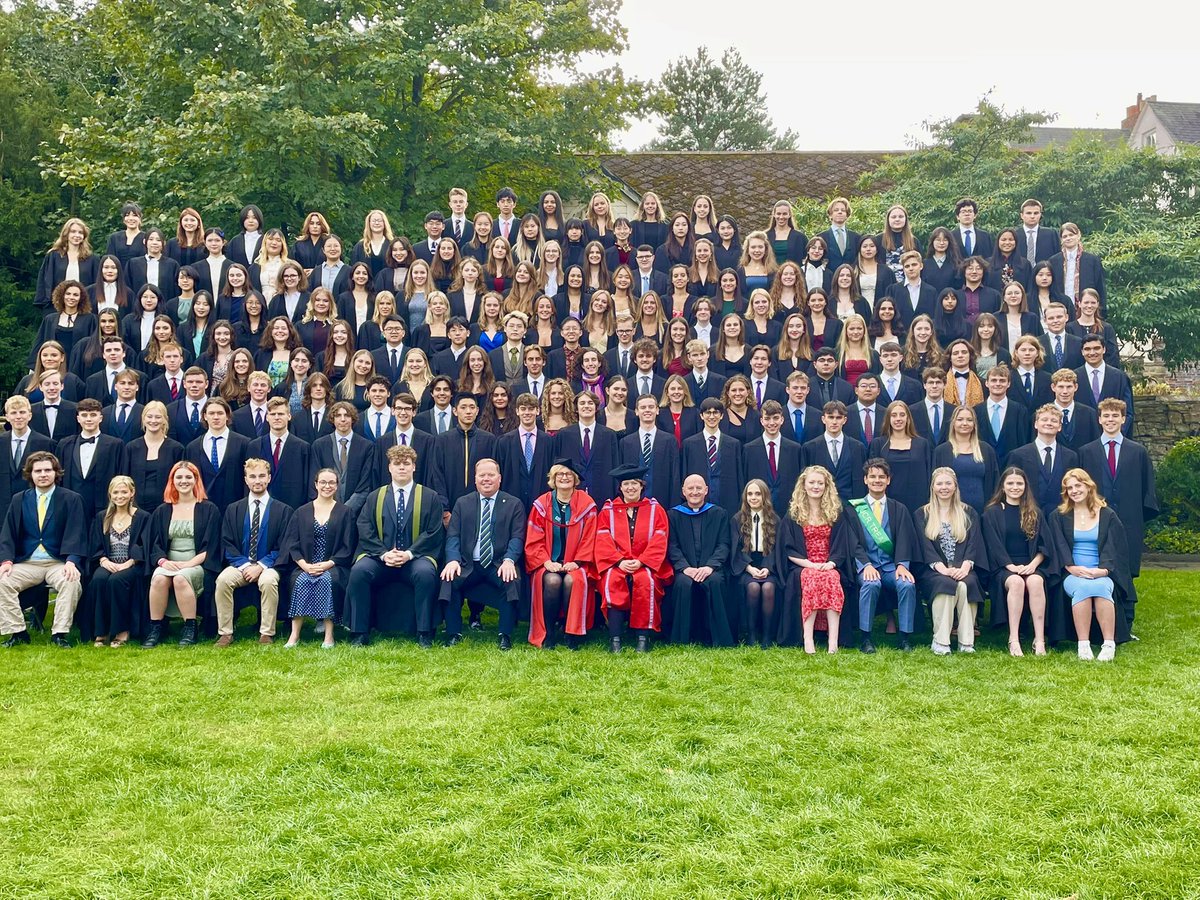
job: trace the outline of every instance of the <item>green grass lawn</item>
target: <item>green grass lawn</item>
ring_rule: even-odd
[[[793,896],[1175,898],[1200,895],[1200,676],[1196,574],[1151,572],[1142,576],[1137,643],[1121,647],[1115,664],[1080,663],[1070,651],[1012,661],[1000,635],[990,636],[973,657],[934,658],[928,650],[807,657],[797,651],[659,649],[647,656],[608,656],[598,643],[580,652],[496,651],[493,631],[455,648],[422,652],[409,642],[378,641],[368,650],[259,648],[248,628],[232,649],[55,650],[42,643],[0,656],[3,765],[0,769],[0,897],[288,898],[395,897],[766,897]]]

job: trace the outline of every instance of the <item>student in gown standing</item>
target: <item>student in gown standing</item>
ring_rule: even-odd
[[[901,400],[895,400],[888,405],[884,413],[878,436],[873,440],[867,454],[868,458],[882,458],[888,463],[890,480],[888,491],[891,498],[899,500],[911,514],[928,500],[927,489],[932,469],[932,448],[929,442],[916,434],[908,406]]]
[[[727,511],[707,501],[708,485],[703,475],[695,474],[685,477],[682,487],[683,502],[668,510],[668,559],[674,571],[670,603],[666,605],[670,638],[673,643],[696,642],[718,647],[734,646],[738,632],[740,613],[736,598],[728,592],[724,571],[730,558],[731,546]]]

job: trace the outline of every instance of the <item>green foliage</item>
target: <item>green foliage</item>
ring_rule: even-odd
[[[543,0],[480,3],[476,0],[413,0],[398,7],[373,0],[349,0],[331,6],[314,0],[202,2],[179,8],[139,1],[102,0],[78,12],[79,61],[99,83],[90,115],[67,121],[41,160],[48,175],[85,192],[82,208],[91,221],[112,219],[112,209],[127,197],[142,198],[151,214],[169,222],[180,207],[191,204],[216,221],[231,221],[241,204],[257,202],[270,223],[295,222],[309,209],[324,209],[347,239],[358,236],[366,209],[383,208],[399,231],[414,233],[427,210],[444,207],[447,190],[457,184],[480,196],[507,182],[527,198],[549,184],[581,192],[589,154],[608,149],[608,133],[625,125],[622,111],[636,107],[642,89],[611,70],[582,76],[574,65],[583,54],[607,54],[622,49],[626,37],[617,17],[619,0],[584,3]],[[120,33],[122,52],[114,55],[106,36]]]
[[[646,149],[678,151],[726,151],[793,150],[798,135],[790,129],[781,134],[777,133],[766,110],[766,96],[762,89],[762,75],[744,61],[739,50],[727,48],[719,61],[711,58],[707,47],[701,46],[693,57],[682,57],[669,64],[657,84],[658,91],[655,101],[665,120],[660,127],[660,137],[649,143]]]
[[[975,655],[936,659],[927,650],[807,657],[798,650],[658,648],[646,657],[608,655],[595,643],[580,652],[496,651],[493,634],[424,653],[411,642],[380,641],[367,650],[259,647],[249,611],[231,649],[55,650],[37,636],[32,647],[8,652],[0,676],[5,732],[0,848],[9,860],[4,896],[32,900],[73,897],[352,900],[363,898],[1049,898],[1186,898],[1200,893],[1200,782],[1194,722],[1200,680],[1198,574],[1147,572],[1139,580],[1139,643],[1122,645],[1113,664],[1079,663],[1072,644],[1044,659],[1007,657],[1004,634],[986,631]]]
[[[1185,527],[1169,525],[1157,521],[1148,526],[1145,542],[1146,550],[1153,553],[1176,554],[1200,554],[1200,530]]]
[[[1200,150],[1189,146],[1173,157],[1112,145],[1080,135],[1068,143],[1031,153],[1013,148],[1030,140],[1032,126],[1050,121],[1046,115],[1021,111],[1011,115],[984,99],[972,115],[927,123],[932,140],[909,153],[891,157],[861,180],[850,228],[874,234],[882,229],[885,209],[895,202],[906,206],[916,232],[926,235],[935,226],[953,224],[953,206],[960,197],[971,196],[980,203],[979,226],[992,231],[1018,224],[1021,203],[1028,197],[1038,198],[1045,207],[1044,223],[1054,228],[1069,220],[1082,228],[1085,249],[1104,257],[1109,318],[1120,339],[1142,354],[1157,350],[1168,367],[1176,368],[1200,360],[1200,285],[1195,278],[1194,263],[1200,253]],[[797,218],[809,233],[827,228],[826,199],[797,201]]]
[[[1192,437],[1180,441],[1173,445],[1156,468],[1156,488],[1163,509],[1159,521],[1163,525],[1200,529],[1200,437]]]

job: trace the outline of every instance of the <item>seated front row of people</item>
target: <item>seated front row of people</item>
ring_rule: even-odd
[[[77,605],[88,587],[81,633],[120,647],[140,628],[146,648],[164,641],[171,601],[183,620],[180,644],[197,642],[199,620],[215,624],[219,648],[231,645],[238,600],[259,606],[259,642],[273,643],[277,616],[293,619],[288,647],[297,645],[306,616],[324,622],[324,646],[333,646],[336,619],[350,627],[352,644],[366,645],[373,627],[395,631],[407,588],[419,644],[428,648],[443,620],[448,644],[461,641],[463,599],[498,608],[500,649],[510,649],[521,603],[523,577],[532,579],[529,640],[537,646],[579,645],[594,628],[607,626],[610,650],[620,652],[628,629],[643,652],[657,632],[677,642],[802,645],[811,654],[821,633],[830,652],[854,644],[872,654],[875,614],[896,608],[899,648],[910,651],[928,602],[935,654],[950,654],[955,623],[960,652],[974,651],[975,623],[986,587],[992,598],[992,625],[1008,627],[1010,654],[1021,656],[1020,625],[1028,616],[1037,656],[1074,631],[1080,658],[1092,658],[1093,636],[1101,643],[1100,660],[1112,660],[1117,643],[1128,639],[1133,592],[1123,527],[1084,468],[1065,472],[1058,506],[1043,514],[1031,478],[1017,465],[1006,469],[982,519],[961,500],[953,468],[935,469],[928,502],[914,514],[886,495],[892,474],[886,460],[873,457],[862,466],[866,495],[844,504],[831,471],[816,464],[799,473],[784,515],[776,513],[766,481],[752,478],[733,517],[709,501],[709,482],[698,472],[684,478],[681,502],[669,508],[645,494],[648,474],[640,458],[611,471],[620,493],[600,507],[581,489],[576,463],[560,459],[548,468],[548,490],[533,500],[528,516],[520,499],[502,490],[500,463],[484,457],[473,465],[474,489],[458,495],[448,516],[437,492],[414,481],[418,453],[404,444],[387,450],[389,483],[368,494],[356,515],[338,499],[338,472],[322,467],[315,476],[317,499],[295,510],[269,494],[270,465],[255,457],[241,464],[248,495],[220,512],[207,498],[199,467],[185,459],[172,466],[162,504],[149,516],[137,507],[135,484],[126,476],[115,477],[89,537],[80,495],[58,484],[63,467],[49,451],[33,451],[23,461],[32,488],[15,494],[0,532],[0,622],[10,647],[29,642],[19,593],[44,582],[58,591],[51,641],[66,648]]]

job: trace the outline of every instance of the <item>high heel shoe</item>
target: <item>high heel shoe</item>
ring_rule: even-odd
[[[1023,657],[1023,652],[1019,640],[1010,640],[1008,644],[1008,649],[1011,657]]]
[[[1047,654],[1044,640],[1036,640],[1033,645],[1035,656],[1046,656]]]

